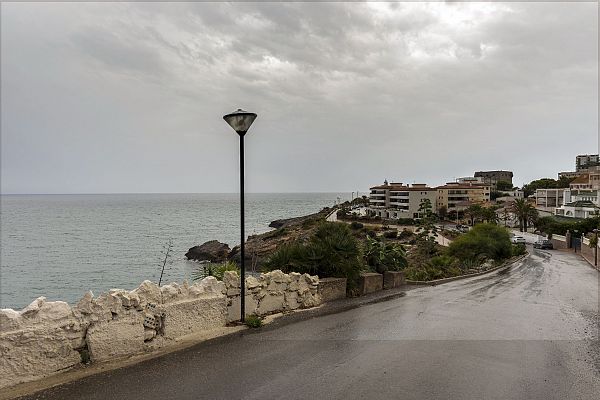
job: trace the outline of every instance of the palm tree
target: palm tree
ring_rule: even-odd
[[[513,212],[516,214],[519,221],[519,227],[521,232],[527,231],[528,227],[528,223],[534,223],[537,218],[538,214],[537,210],[528,202],[524,199],[516,199],[513,204]]]

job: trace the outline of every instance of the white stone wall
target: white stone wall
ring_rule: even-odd
[[[0,388],[35,380],[54,374],[84,362],[100,362],[152,351],[165,346],[184,336],[225,326],[228,322],[240,319],[240,289],[239,278],[235,272],[225,272],[224,283],[210,276],[192,285],[172,283],[161,287],[150,281],[145,281],[135,290],[113,289],[96,297],[90,291],[73,307],[63,301],[48,301],[42,296],[20,311],[5,309],[0,310]],[[285,274],[277,270],[257,277],[247,277],[246,282],[247,291],[246,304],[247,314],[265,315],[316,306],[322,303],[318,290],[319,280],[317,276],[303,275],[296,273]]]
[[[246,315],[254,314],[260,316],[289,311],[301,308],[310,308],[321,304],[321,297],[318,292],[319,278],[308,274],[301,274],[293,272],[286,274],[279,270],[275,270],[265,274],[261,274],[258,278],[252,276],[246,277],[246,294],[245,307]],[[224,274],[224,282],[228,299],[228,321],[239,320],[241,308],[240,299],[240,279],[236,272],[228,271]]]
[[[0,310],[0,388],[38,379],[48,376],[86,361],[99,362],[146,352],[165,346],[177,338],[190,334],[225,326],[227,322],[227,302],[224,283],[210,276],[192,285],[174,283],[161,287],[149,281],[145,281],[137,288],[131,291],[114,289],[95,298],[90,291],[73,307],[62,301],[48,301],[42,296],[20,311],[5,309]]]

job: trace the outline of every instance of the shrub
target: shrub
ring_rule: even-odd
[[[396,224],[399,225],[415,225],[415,220],[411,218],[400,218],[396,220]]]
[[[406,254],[403,246],[399,244],[381,241],[368,237],[364,252],[364,259],[366,264],[375,272],[382,273],[389,270],[398,271],[407,267],[408,263],[407,264]]]
[[[348,288],[354,288],[358,282],[359,274],[363,267],[362,257],[357,239],[353,236],[348,225],[342,223],[322,222],[307,243],[293,242],[280,246],[264,263],[263,268],[267,270],[280,269],[285,272],[293,272],[306,273],[323,277],[338,277],[347,278]]]
[[[488,258],[496,260],[501,260],[512,256],[512,249],[509,234],[506,228],[491,224],[476,224],[470,231],[459,237],[451,243],[448,249],[448,255],[458,258],[462,261],[467,260],[481,260],[484,258]]]
[[[433,257],[430,259],[430,263],[433,267],[444,268],[448,268],[452,266],[456,265],[458,260],[456,258],[446,255],[441,255]]]
[[[404,229],[398,234],[398,238],[402,240],[402,239],[406,239],[411,237],[413,234],[412,232],[406,229]]]
[[[365,226],[363,224],[359,222],[353,221],[350,225],[351,228],[355,230],[361,229]]]
[[[396,230],[390,230],[383,233],[383,237],[389,239],[393,239],[397,238],[398,235]]]
[[[191,277],[193,281],[200,280],[208,276],[212,276],[219,280],[223,281],[223,276],[225,271],[234,271],[240,274],[240,268],[235,262],[229,261],[221,264],[215,264],[209,263],[201,264],[196,270],[192,272]]]
[[[377,235],[375,231],[371,229],[366,229],[365,234],[366,232],[366,236],[371,238],[375,238]]]
[[[254,314],[250,315],[245,316],[245,323],[248,327],[253,328],[260,328],[262,325],[262,318]]]
[[[512,254],[513,256],[517,256],[522,255],[526,253],[526,248],[524,244],[520,243],[518,244],[513,244],[512,247]]]
[[[284,227],[283,228],[279,228],[272,231],[268,232],[264,235],[264,238],[274,238],[282,236],[288,233],[288,229]]]

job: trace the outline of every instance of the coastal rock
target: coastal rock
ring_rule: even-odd
[[[185,255],[188,259],[200,261],[218,262],[222,262],[226,261],[230,251],[229,245],[220,242],[216,240],[212,240],[207,242],[206,242],[201,245],[192,247],[188,251]]]

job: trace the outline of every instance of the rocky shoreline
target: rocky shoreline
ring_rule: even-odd
[[[308,238],[320,221],[324,221],[326,216],[332,210],[326,207],[320,211],[309,215],[276,220],[272,221],[269,226],[275,229],[266,233],[248,236],[245,246],[246,254],[246,261],[247,269],[255,270],[275,251],[277,247],[284,243],[296,240],[304,240]],[[228,244],[219,242],[216,240],[211,240],[200,245],[192,246],[185,255],[187,259],[203,262],[221,263],[229,261],[240,263],[239,244],[231,248]]]

